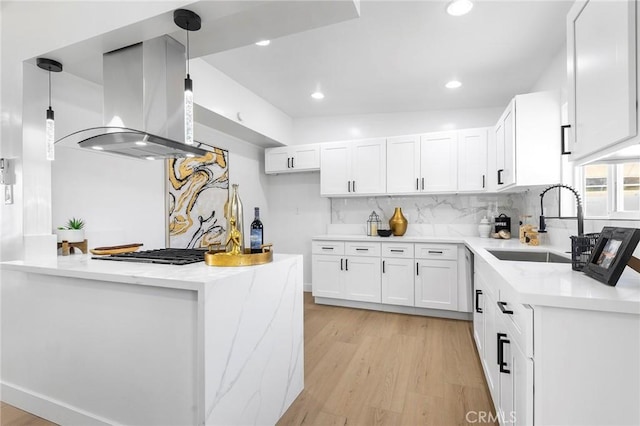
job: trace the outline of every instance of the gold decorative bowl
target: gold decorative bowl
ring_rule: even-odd
[[[273,259],[273,255],[272,244],[266,244],[261,247],[263,251],[260,253],[251,253],[249,249],[245,249],[244,253],[236,255],[219,250],[210,250],[204,254],[205,263],[210,266],[230,267],[259,265],[271,262]]]

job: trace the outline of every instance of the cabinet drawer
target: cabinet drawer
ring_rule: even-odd
[[[337,241],[312,241],[312,254],[325,254],[344,255],[345,251],[345,243]]]
[[[520,304],[512,304],[505,300],[498,299],[497,303],[498,307],[498,315],[503,316],[503,322],[506,327],[508,335],[522,348],[525,356],[533,358],[533,309],[527,306]]]
[[[415,244],[415,259],[436,259],[457,260],[457,244],[428,244]]]
[[[361,242],[345,242],[345,254],[352,256],[360,256],[379,257],[381,250],[381,243]]]
[[[409,258],[413,259],[414,255],[414,244],[410,243],[382,243],[382,257],[399,258]]]

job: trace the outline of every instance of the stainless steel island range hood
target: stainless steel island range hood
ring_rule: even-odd
[[[144,159],[179,158],[205,155],[207,150],[200,148],[201,144],[188,145],[180,141],[184,141],[184,96],[183,81],[185,74],[185,61],[184,46],[167,35],[103,54],[103,78],[104,96],[103,113],[104,127],[96,127],[79,131],[66,136],[56,142],[77,143],[81,147],[109,153]]]

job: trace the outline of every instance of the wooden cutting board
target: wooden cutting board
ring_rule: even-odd
[[[97,247],[89,250],[93,255],[104,255],[119,254],[133,252],[137,251],[139,247],[144,245],[141,243],[135,243],[131,244],[113,246]]]

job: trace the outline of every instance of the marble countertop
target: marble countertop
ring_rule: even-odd
[[[0,263],[0,270],[29,272],[50,275],[143,285],[160,287],[199,290],[205,284],[213,282],[250,271],[258,273],[261,268],[269,267],[269,264],[241,267],[220,267],[208,266],[203,262],[185,265],[168,265],[144,263],[100,260],[92,259],[90,255],[70,255],[68,256],[58,256],[53,262],[40,262],[10,261]],[[302,255],[274,254],[274,263]]]
[[[580,272],[573,271],[570,263],[565,264],[499,260],[487,250],[498,249],[516,251],[549,251],[568,258],[569,247],[564,248],[549,246],[530,246],[520,243],[518,239],[500,240],[486,238],[458,236],[444,237],[370,237],[359,235],[334,235],[317,236],[312,239],[321,241],[332,240],[385,242],[444,243],[464,244],[479,258],[490,265],[503,279],[507,286],[500,289],[509,293],[510,299],[523,304],[627,313],[640,315],[640,274],[628,267],[624,271],[616,286],[608,286]]]

